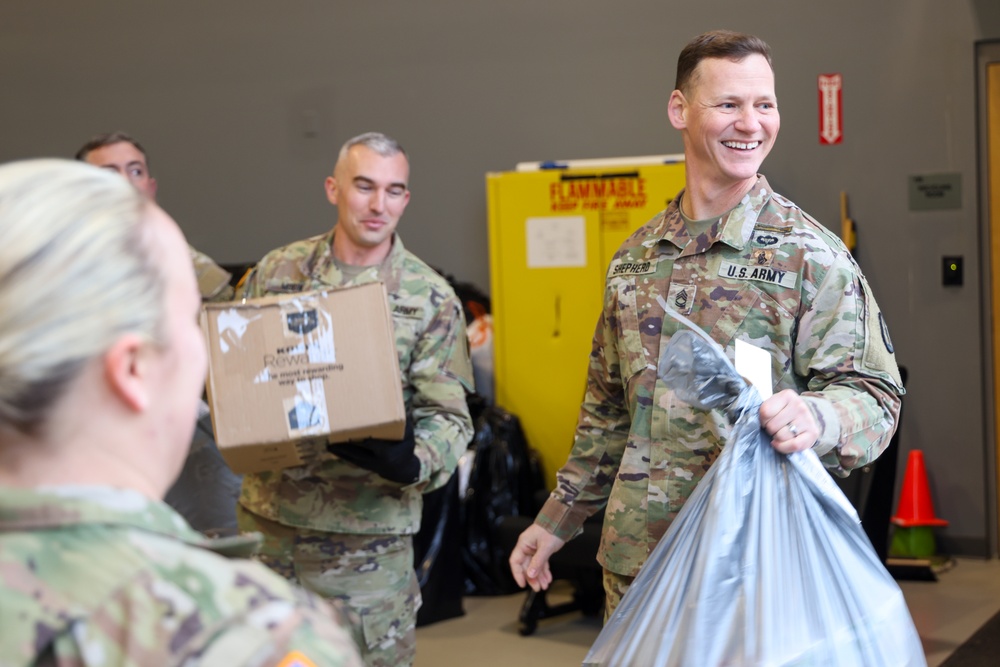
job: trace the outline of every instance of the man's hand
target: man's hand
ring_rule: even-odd
[[[420,473],[420,462],[415,453],[415,438],[412,420],[407,419],[405,435],[402,440],[396,441],[369,438],[363,441],[332,444],[328,446],[329,452],[364,469],[374,472],[385,479],[405,485],[416,482]]]
[[[820,437],[819,428],[809,407],[803,399],[793,390],[787,389],[773,395],[761,404],[759,414],[761,425],[768,434],[772,436],[772,446],[778,451],[786,454],[811,448]]]
[[[527,584],[536,592],[547,589],[553,580],[549,565],[549,557],[561,548],[566,543],[536,524],[531,524],[519,537],[510,557],[509,562],[514,579],[522,589]]]

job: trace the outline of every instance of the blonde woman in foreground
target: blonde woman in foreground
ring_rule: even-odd
[[[11,665],[361,665],[354,645],[327,603],[294,587],[260,564],[234,557],[250,555],[256,540],[244,536],[209,542],[160,500],[182,466],[193,430],[206,367],[206,354],[198,322],[200,299],[184,237],[172,219],[117,174],[72,161],[37,160],[0,165],[0,601],[0,667]]]

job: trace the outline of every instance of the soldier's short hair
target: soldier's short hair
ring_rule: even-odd
[[[338,162],[344,160],[351,148],[358,145],[362,145],[370,149],[383,157],[391,157],[397,154],[407,155],[405,151],[398,141],[382,133],[376,132],[368,132],[355,136],[344,143],[338,155]]]
[[[154,254],[145,217],[150,203],[128,181],[109,171],[70,160],[44,159],[13,162],[0,167],[0,278],[0,427],[36,437],[59,400],[89,361],[105,352],[118,336],[131,331],[157,343],[164,340],[165,281]]]
[[[115,132],[102,133],[94,136],[81,147],[74,156],[76,160],[85,161],[89,153],[100,148],[111,145],[124,142],[131,144],[145,157],[147,170],[149,170],[149,157],[144,147],[134,138],[130,135],[122,131],[113,131]]]
[[[722,58],[738,62],[753,54],[762,55],[773,69],[770,48],[762,39],[753,35],[725,30],[716,30],[701,34],[690,41],[682,50],[678,58],[675,88],[686,94],[697,75],[695,71],[698,64],[703,60],[709,58]]]

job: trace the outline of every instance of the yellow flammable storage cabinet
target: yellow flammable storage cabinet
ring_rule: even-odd
[[[584,160],[558,165],[539,163],[519,165],[517,171],[487,174],[491,276],[491,301],[494,329],[495,401],[520,419],[530,445],[540,453],[549,487],[554,487],[555,473],[565,462],[572,445],[580,404],[584,394],[592,337],[602,306],[606,270],[619,245],[636,229],[660,212],[684,185],[683,156],[652,156],[606,160]]]

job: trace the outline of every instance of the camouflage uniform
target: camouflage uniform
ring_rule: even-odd
[[[203,301],[209,301],[216,302],[233,300],[234,291],[230,283],[232,275],[220,267],[209,257],[203,253],[189,246],[190,253],[194,267],[200,293]]]
[[[64,486],[27,489],[0,487],[0,667],[45,664],[130,667],[153,665],[275,665],[292,655],[301,661],[280,663],[322,666],[360,666],[358,651],[326,602],[298,588],[253,561],[224,558],[252,550],[257,539],[242,537],[210,542],[188,527],[182,518],[165,505],[132,491],[105,487]]]
[[[314,462],[296,468],[244,476],[239,525],[265,532],[264,555],[270,566],[324,595],[341,599],[361,617],[358,639],[368,665],[402,665],[412,662],[415,620],[421,597],[414,573],[411,535],[419,530],[423,494],[446,484],[474,433],[465,397],[472,384],[462,306],[447,282],[404,248],[399,236],[394,236],[390,253],[380,265],[366,268],[352,278],[343,275],[332,257],[333,231],[273,251],[263,258],[247,281],[246,298],[377,281],[386,283],[392,313],[406,412],[413,419],[420,473],[416,483],[403,486],[324,452]]]
[[[596,328],[586,390],[570,459],[559,472],[557,487],[535,521],[562,540],[576,535],[584,519],[607,503],[599,561],[610,573],[633,577],[725,444],[730,428],[723,413],[702,411],[683,403],[656,378],[659,351],[682,325],[665,313],[665,304],[687,317],[724,347],[731,358],[737,338],[770,352],[775,391],[791,388],[802,395],[822,432],[814,448],[827,466],[842,475],[875,459],[887,445],[895,427],[903,391],[884,320],[860,270],[839,239],[785,198],[773,192],[761,176],[741,202],[696,238],[690,238],[678,207],[679,197],[626,241],[613,258],[607,276],[603,311]]]

